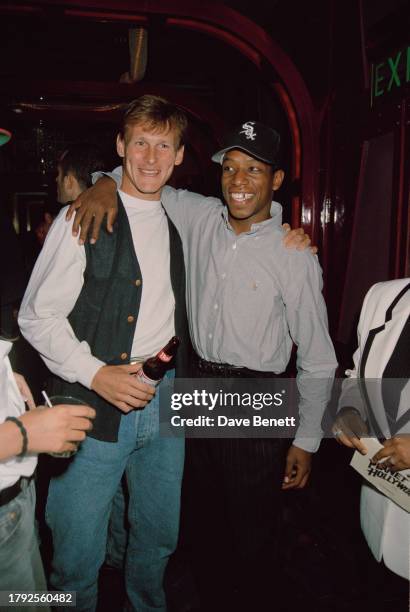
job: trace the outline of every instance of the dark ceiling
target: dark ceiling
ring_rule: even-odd
[[[0,76],[3,86],[0,90],[0,108],[16,101],[37,102],[43,82],[62,83],[48,88],[47,94],[62,95],[67,103],[82,99],[110,101],[120,100],[124,94],[114,86],[129,68],[128,29],[132,24],[126,21],[82,20],[73,16],[67,18],[61,7],[70,7],[70,3],[60,2],[23,1],[5,2],[0,1],[0,13],[2,29],[1,45]],[[335,34],[342,36],[347,48],[350,42],[355,19],[349,19],[360,0],[316,0],[310,3],[303,0],[227,0],[207,4],[230,7],[260,25],[289,55],[304,79],[313,98],[318,105],[327,92]],[[216,98],[218,105],[226,92],[223,85],[230,85],[232,101],[252,98],[250,89],[255,90],[255,70],[244,57],[229,45],[207,35],[185,29],[166,28],[160,16],[150,15],[148,25],[148,61],[144,84],[160,84],[191,91],[208,101]],[[409,5],[408,0],[363,0],[361,4],[368,28],[377,31],[377,26],[391,14]],[[106,8],[110,5],[107,1],[89,3],[85,0],[83,6],[100,4]],[[143,12],[145,3],[136,1],[133,6]],[[175,2],[176,5],[202,5],[192,2]],[[410,24],[402,18],[403,29]],[[27,6],[42,10],[29,11]],[[379,28],[378,37],[383,36],[383,31]],[[114,9],[117,3],[113,0],[111,5]]]
[[[112,142],[120,105],[145,91],[171,93],[195,102],[208,110],[207,123],[213,123],[214,134],[208,140],[211,147],[220,135],[218,126],[228,126],[246,117],[255,117],[285,127],[283,111],[272,96],[271,84],[276,78],[272,70],[267,75],[260,71],[242,54],[224,41],[193,30],[166,27],[164,17],[150,15],[147,23],[148,39],[147,69],[141,83],[133,85],[120,84],[120,78],[130,67],[128,31],[133,24],[126,20],[108,21],[101,18],[85,20],[62,12],[71,4],[58,1],[15,0],[8,2],[0,0],[1,37],[0,72],[0,127],[8,127],[14,131],[14,145],[2,149],[2,157],[13,155],[11,162],[0,158],[0,173],[14,167],[35,172],[40,170],[36,159],[45,158],[48,172],[58,151],[69,141],[81,137],[86,126],[88,134],[98,133],[103,141]],[[207,2],[217,10],[225,4],[260,25],[289,56],[304,79],[315,106],[319,111],[329,93],[333,79],[345,78],[350,86],[359,72],[343,74],[335,70],[335,49],[346,56],[357,51],[352,42],[359,36],[357,14],[359,0],[266,0],[228,0],[224,2]],[[361,0],[370,50],[373,42],[391,36],[381,26],[391,14],[406,10],[409,0]],[[110,7],[110,0],[77,1],[76,5]],[[136,0],[131,6],[144,12],[145,2]],[[174,4],[202,7],[204,3],[191,1]],[[408,27],[408,21],[401,19],[402,28]],[[111,4],[114,11],[117,3],[113,0]],[[338,63],[343,67],[344,56]]]
[[[188,108],[195,106],[206,109],[207,120],[204,125],[193,125],[193,144],[203,141],[211,150],[222,134],[217,125],[227,127],[245,117],[265,116],[268,121],[284,124],[283,110],[271,100],[271,89],[248,59],[227,43],[200,32],[167,27],[163,18],[150,16],[147,28],[148,34],[147,68],[143,80],[135,85],[120,84],[120,77],[129,70],[130,63],[128,31],[133,24],[126,20],[121,22],[67,18],[58,7],[32,2],[33,6],[40,6],[41,12],[33,14],[17,10],[22,3],[14,2],[10,11],[0,2],[2,28],[0,78],[3,86],[0,90],[0,122],[13,131],[12,144],[0,152],[0,171],[17,171],[19,175],[52,173],[56,157],[70,142],[82,139],[86,135],[113,148],[117,121],[122,104],[144,92],[169,93],[174,99],[177,94],[186,99]],[[206,136],[208,121],[213,125],[214,135]]]
[[[128,69],[129,62],[128,45],[128,23],[82,21],[74,18],[67,19],[54,7],[46,6],[41,15],[12,11],[2,15],[2,36],[1,45],[4,51],[0,65],[0,77],[4,80],[12,79],[23,80],[92,81],[107,83],[118,82],[121,74]],[[243,72],[247,61],[228,45],[206,35],[190,31],[165,28],[162,19],[149,18],[149,58],[145,82],[160,82],[204,92],[213,92],[219,81],[235,82],[238,77],[246,78],[247,74]],[[225,4],[247,16],[267,30],[306,71],[309,65],[315,66],[314,74],[322,62],[327,60],[324,50],[328,43],[328,32],[323,32],[332,0],[316,0],[313,11],[310,3],[295,0],[262,2],[234,1],[214,4]],[[301,41],[307,39],[306,32],[311,38],[308,48],[301,48]],[[66,93],[76,96],[68,86]],[[138,1],[134,4],[138,12]],[[10,96],[14,92],[4,92]]]

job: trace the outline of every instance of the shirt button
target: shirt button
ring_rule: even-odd
[[[135,284],[138,288],[141,284],[143,282],[139,279],[136,279],[138,280],[135,280]]]
[[[208,336],[209,339],[212,339],[212,333],[209,333]]]
[[[127,321],[130,323],[134,321],[134,316],[130,315],[127,317]]]
[[[216,302],[214,305],[214,309],[217,310],[218,309],[218,305]]]
[[[225,279],[226,277],[226,273],[222,273],[221,276],[222,279]]]
[[[120,356],[121,360],[126,360],[128,356],[129,355],[125,352],[123,352]]]
[[[237,243],[235,243],[232,245],[232,248],[234,251],[237,247]]]

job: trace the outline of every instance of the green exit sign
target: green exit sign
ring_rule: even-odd
[[[373,106],[377,100],[384,97],[393,91],[403,87],[410,82],[410,45],[402,49],[392,56],[379,63],[371,64],[371,98],[370,105]]]

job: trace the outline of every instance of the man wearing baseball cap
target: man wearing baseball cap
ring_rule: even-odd
[[[277,161],[280,145],[280,136],[275,130],[259,122],[253,121],[249,121],[240,125],[225,138],[225,146],[219,151],[212,156],[212,160],[218,163],[222,163],[225,154],[232,149],[238,149],[249,154],[250,156],[273,166],[276,170],[277,166]]]
[[[274,592],[266,575],[274,575],[281,521],[280,500],[282,490],[303,488],[308,480],[312,453],[317,451],[321,439],[307,435],[309,419],[326,405],[327,389],[313,402],[306,390],[309,378],[331,381],[337,364],[328,331],[326,309],[321,292],[322,280],[320,265],[310,251],[285,248],[281,223],[282,207],[271,198],[281,185],[285,174],[278,164],[280,137],[275,130],[257,121],[245,121],[228,135],[222,148],[211,158],[222,166],[222,190],[226,206],[218,199],[168,187],[162,189],[161,202],[177,228],[183,242],[187,274],[187,304],[192,342],[196,352],[199,377],[275,377],[286,371],[294,342],[297,346],[298,385],[301,396],[301,424],[289,449],[282,439],[196,439],[188,446],[189,470],[198,486],[189,491],[197,517],[193,547],[200,559],[205,595],[209,609],[231,609],[235,590],[245,607],[252,604],[254,609],[264,609]],[[109,178],[103,178],[71,208],[83,204],[80,217],[74,222],[73,232],[77,232],[81,221],[81,240],[85,239],[91,217],[95,217],[93,233],[94,242],[104,214],[108,212],[108,226],[111,231],[115,213],[115,187]],[[147,149],[146,163],[141,172],[156,171],[156,153]],[[117,168],[111,176],[117,183],[121,174]],[[229,567],[233,583],[226,577]]]

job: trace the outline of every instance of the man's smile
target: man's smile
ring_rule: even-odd
[[[252,198],[255,195],[252,193],[246,192],[230,192],[229,194],[230,198],[237,202],[243,202]]]
[[[159,171],[160,170],[139,168],[139,172],[145,176],[152,177],[156,176],[161,172]]]

